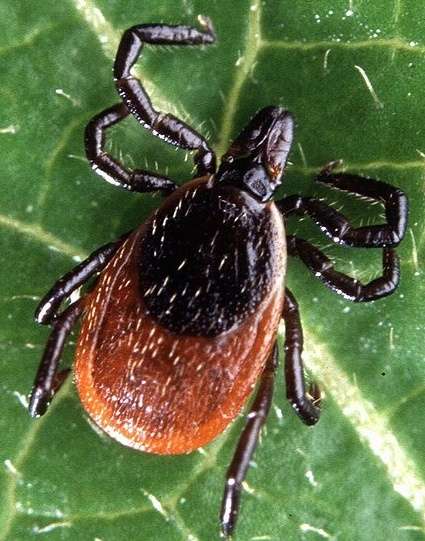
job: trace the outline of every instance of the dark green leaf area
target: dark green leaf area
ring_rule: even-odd
[[[49,330],[33,323],[34,306],[54,281],[97,247],[138,226],[161,203],[161,196],[127,193],[102,181],[86,163],[83,142],[85,124],[95,114],[119,101],[112,78],[113,57],[123,29],[138,23],[158,22],[196,24],[198,14],[211,16],[218,34],[217,45],[201,48],[145,47],[135,71],[148,86],[156,109],[174,112],[201,131],[221,155],[249,118],[262,106],[276,104],[292,110],[298,124],[286,177],[278,197],[297,192],[321,198],[342,211],[356,226],[383,222],[383,208],[316,185],[313,177],[328,160],[344,159],[344,169],[388,181],[406,191],[411,205],[409,229],[400,249],[402,283],[393,297],[367,304],[353,304],[329,291],[299,261],[289,260],[287,284],[298,298],[305,332],[305,359],[308,383],[316,379],[322,390],[322,418],[315,428],[304,427],[285,400],[282,357],[272,409],[244,488],[235,541],[393,541],[425,540],[424,381],[424,163],[425,72],[423,30],[425,6],[415,0],[366,2],[339,0],[293,1],[259,0],[227,2],[196,0],[166,1],[75,0],[7,3],[0,2],[0,67],[2,72],[0,131],[0,228],[0,442],[0,541],[60,540],[211,541],[219,539],[218,517],[226,470],[244,422],[242,416],[216,442],[188,456],[162,457],[130,451],[94,430],[82,409],[71,377],[42,419],[32,420],[24,407]],[[191,155],[162,143],[130,118],[108,132],[107,150],[128,166],[164,172],[181,184],[192,177]],[[287,229],[318,245],[335,261],[336,268],[367,283],[381,272],[381,251],[338,247],[308,219],[290,218]],[[65,351],[63,365],[71,367],[78,328]]]

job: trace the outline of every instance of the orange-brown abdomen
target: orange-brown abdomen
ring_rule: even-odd
[[[229,329],[211,336],[203,336],[177,333],[159,322],[157,317],[148,310],[141,294],[140,273],[140,260],[143,256],[143,240],[146,236],[152,220],[140,228],[124,243],[105,270],[86,304],[86,313],[77,349],[75,370],[78,390],[83,405],[96,424],[119,442],[134,448],[160,454],[187,453],[209,442],[224,430],[241,410],[257,379],[274,344],[283,302],[283,284],[285,264],[285,249],[282,221],[272,203],[269,210],[275,233],[274,241],[281,252],[273,263],[276,268],[266,294],[253,311]]]

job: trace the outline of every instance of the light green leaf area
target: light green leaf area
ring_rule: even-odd
[[[0,541],[46,540],[111,541],[119,540],[204,541],[219,539],[218,514],[226,470],[243,423],[242,418],[202,452],[180,457],[159,457],[131,451],[92,430],[78,400],[71,380],[63,387],[46,416],[31,420],[24,406],[48,332],[34,323],[31,316],[38,300],[56,279],[91,251],[141,223],[160,202],[160,197],[126,193],[101,181],[89,168],[83,154],[83,128],[92,115],[118,101],[111,74],[114,51],[124,28],[140,22],[196,23],[197,14],[210,15],[218,33],[218,44],[208,48],[146,48],[137,68],[158,107],[175,112],[206,134],[220,155],[257,108],[271,104],[284,105],[296,115],[298,126],[283,193],[315,194],[342,209],[357,224],[382,221],[382,208],[313,185],[314,173],[329,160],[343,158],[346,169],[386,180],[406,190],[411,202],[410,228],[399,250],[402,262],[402,284],[392,298],[356,306],[326,290],[298,261],[289,260],[288,283],[299,301],[306,335],[305,360],[311,379],[317,380],[323,391],[322,419],[314,429],[302,425],[288,405],[280,368],[272,410],[245,487],[235,540],[312,541],[416,541],[425,539],[425,424],[424,297],[425,47],[424,36],[425,4],[416,0],[324,0],[152,1],[84,0],[0,1],[0,49],[1,83],[0,148],[1,163],[0,254]],[[191,177],[191,160],[150,135],[130,118],[110,133],[110,149],[128,163],[160,169],[181,182]],[[366,281],[379,274],[381,251],[336,248],[307,220],[292,219],[288,227],[325,248],[340,269]],[[72,363],[74,336],[66,352],[65,363]]]

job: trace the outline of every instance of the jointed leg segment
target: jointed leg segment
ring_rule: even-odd
[[[117,89],[123,101],[105,110],[93,118],[88,124],[85,131],[85,144],[87,157],[95,172],[111,183],[131,191],[143,192],[160,191],[167,194],[173,191],[177,185],[168,177],[144,170],[131,170],[125,167],[117,160],[111,157],[104,149],[105,137],[105,130],[127,117],[131,113],[141,124],[155,135],[173,145],[191,151],[196,151],[194,159],[197,170],[196,175],[214,174],[216,167],[216,156],[202,136],[184,122],[172,115],[155,110],[148,95],[139,80],[131,74],[131,69],[140,55],[144,43],[159,45],[197,45],[214,43],[215,35],[210,21],[202,17],[201,22],[202,30],[182,25],[172,26],[159,24],[149,25],[136,25],[125,32],[120,42],[114,66],[114,77]]]
[[[341,162],[331,162],[321,172],[315,180],[330,187],[384,203],[387,224],[354,228],[341,213],[317,199],[295,195],[287,197],[277,203],[279,208],[285,217],[295,214],[302,215],[307,214],[334,242],[352,247],[383,248],[383,275],[366,284],[335,270],[332,261],[318,249],[306,241],[292,235],[287,236],[288,253],[301,259],[310,270],[329,288],[348,299],[357,302],[367,302],[386,296],[394,292],[399,283],[400,275],[399,261],[394,249],[402,239],[406,231],[408,211],[407,197],[402,191],[384,182],[345,173],[333,173],[333,169]]]
[[[127,233],[114,242],[106,244],[94,251],[90,256],[59,279],[51,288],[42,299],[38,305],[35,312],[35,318],[38,323],[43,324],[50,324],[57,318],[60,307],[63,301],[70,296],[72,292],[85,283],[96,273],[100,271],[104,268],[120,246],[129,235],[129,233]]]
[[[286,287],[285,294],[284,307],[282,316],[285,322],[285,377],[287,392],[287,398],[303,422],[308,425],[312,425],[318,422],[320,414],[319,401],[320,403],[320,393],[317,386],[313,385],[310,390],[312,400],[307,397],[305,385],[303,364],[301,355],[303,348],[303,333],[299,314],[298,305],[292,293]]]
[[[223,533],[226,537],[230,536],[236,524],[240,500],[240,494],[245,477],[251,460],[258,442],[260,431],[266,420],[270,407],[272,399],[275,375],[278,359],[277,346],[275,345],[272,353],[261,377],[260,384],[255,399],[247,416],[247,420],[246,425],[240,437],[231,463],[227,471],[225,489],[223,497],[220,518]]]
[[[84,298],[80,299],[60,313],[59,312],[62,302],[75,290],[86,282],[96,273],[103,269],[111,259],[118,249],[129,235],[127,233],[115,242],[106,244],[94,252],[85,260],[57,281],[47,294],[43,298],[36,309],[35,318],[39,323],[52,325],[52,331],[47,342],[37,373],[30,398],[29,411],[32,416],[39,416],[44,414],[51,400],[62,384],[70,370],[58,371],[58,366],[67,338],[83,311]]]
[[[143,126],[153,131],[154,134],[172,144],[185,149],[197,151],[194,159],[197,169],[197,176],[215,172],[216,162],[215,155],[203,137],[181,120],[170,114],[165,114],[155,110],[148,95],[139,80],[131,74],[131,69],[141,53],[144,43],[156,45],[191,45],[212,44],[215,40],[215,36],[210,20],[202,17],[200,21],[202,27],[201,31],[195,28],[181,25],[173,26],[159,24],[149,25],[137,25],[132,27],[125,32],[120,43],[114,66],[114,77],[117,89],[127,108]]]
[[[399,283],[400,273],[399,261],[394,248],[383,248],[383,275],[366,284],[362,284],[359,280],[355,279],[335,270],[331,260],[317,248],[305,240],[292,235],[288,235],[287,240],[288,254],[299,257],[312,273],[328,287],[335,292],[342,295],[349,300],[356,302],[366,302],[387,296],[394,292]]]
[[[161,191],[165,193],[171,193],[176,187],[175,183],[169,178],[149,171],[141,170],[131,170],[126,168],[118,161],[110,156],[104,149],[105,141],[105,131],[110,127],[127,117],[129,113],[126,107],[123,103],[119,103],[103,111],[91,119],[85,130],[85,143],[86,155],[94,171],[112,184],[117,185],[130,191],[143,192]]]
[[[44,414],[51,400],[62,384],[68,374],[69,370],[58,372],[58,367],[65,343],[68,336],[83,310],[82,298],[70,306],[55,320],[52,331],[47,342],[42,359],[39,366],[31,393],[29,404],[29,411],[31,416],[36,417]]]
[[[340,162],[332,162],[317,176],[316,181],[336,189],[349,192],[384,204],[387,223],[382,225],[376,225],[354,228],[348,221],[344,215],[321,201],[313,198],[294,195],[285,198],[278,203],[279,208],[286,217],[292,214],[302,215],[306,214],[336,243],[354,247],[369,247],[374,248],[396,246],[404,236],[407,224],[408,205],[406,196],[402,191],[386,183],[372,179],[345,173],[332,173],[333,168]]]

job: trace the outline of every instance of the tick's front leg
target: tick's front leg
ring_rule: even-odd
[[[149,97],[140,80],[131,73],[132,68],[141,53],[144,43],[155,45],[165,45],[190,46],[211,44],[215,42],[215,34],[210,20],[205,17],[200,17],[201,30],[192,27],[181,25],[172,26],[163,24],[137,25],[126,30],[121,40],[114,65],[114,77],[117,89],[127,108],[140,123],[159,137],[174,145],[184,149],[197,151],[194,159],[197,170],[197,175],[202,176],[206,174],[215,172],[216,164],[215,154],[201,135],[183,121],[172,115],[155,110]]]
[[[145,193],[148,192],[159,191],[165,194],[171,193],[176,187],[175,183],[168,177],[150,171],[138,169],[132,170],[126,167],[116,159],[113,158],[105,149],[105,132],[111,127],[121,121],[129,115],[126,105],[123,103],[119,103],[103,111],[91,119],[87,125],[85,131],[85,147],[87,159],[90,163],[93,170],[106,181],[113,184],[130,191]]]

